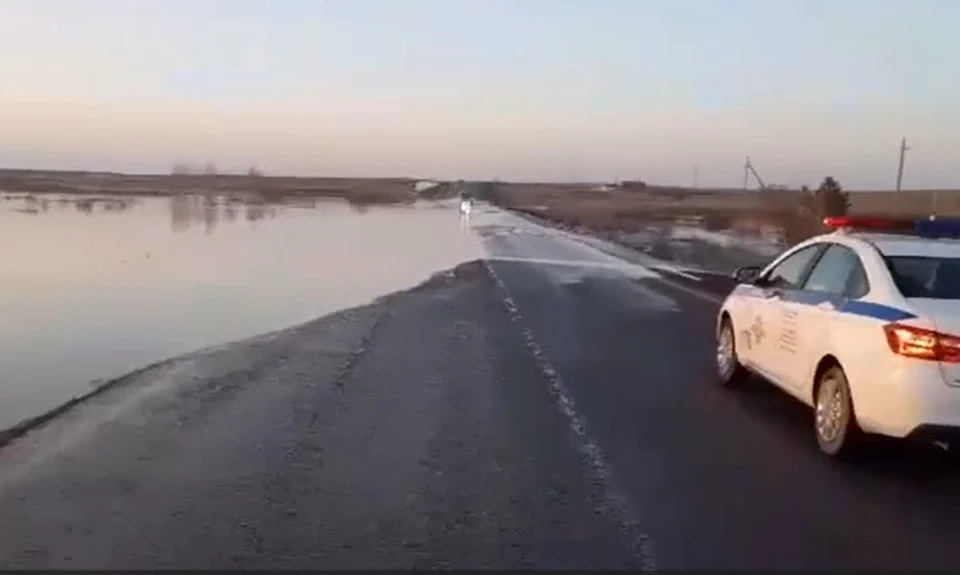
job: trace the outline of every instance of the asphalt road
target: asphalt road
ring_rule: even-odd
[[[712,384],[712,327],[719,299],[730,284],[721,277],[678,271],[611,246],[581,241],[516,219],[480,213],[473,226],[486,242],[491,261],[466,264],[417,288],[295,328],[155,366],[125,380],[0,450],[0,567],[107,568],[918,568],[960,566],[960,464],[941,451],[880,444],[852,465],[827,461],[816,452],[809,414],[761,382],[735,392]]]

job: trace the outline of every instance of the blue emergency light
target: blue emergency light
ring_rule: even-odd
[[[836,230],[843,229],[875,230],[879,232],[884,232],[898,234],[909,234],[929,238],[960,238],[960,219],[952,218],[939,218],[933,217],[917,219],[908,219],[860,216],[837,216],[824,218],[823,222],[826,227]]]
[[[915,228],[918,235],[925,237],[935,237],[960,238],[960,219],[952,218],[938,219],[940,218],[931,218],[927,219],[920,219],[915,222]]]

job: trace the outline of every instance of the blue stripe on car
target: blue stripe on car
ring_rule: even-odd
[[[802,291],[783,291],[781,296],[784,301],[805,305],[814,306],[830,301],[834,306],[836,312],[850,314],[889,322],[905,320],[918,317],[914,314],[894,307],[876,303],[849,299],[831,294]],[[734,293],[747,297],[766,297],[766,291],[761,288],[746,285],[742,285],[735,288]]]
[[[853,300],[846,300],[840,307],[838,311],[877,319],[892,322],[915,318],[918,317],[914,314],[891,306],[869,302]]]

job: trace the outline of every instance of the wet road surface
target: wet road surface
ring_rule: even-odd
[[[808,413],[761,382],[737,391],[722,390],[711,383],[713,319],[728,282],[721,277],[683,271],[515,218],[480,210],[471,226],[485,241],[490,261],[467,263],[419,287],[288,330],[174,360],[139,373],[0,450],[0,567],[321,568],[912,568],[959,566],[960,468],[953,457],[930,450],[878,445],[861,461],[846,465],[825,460],[816,452]]]

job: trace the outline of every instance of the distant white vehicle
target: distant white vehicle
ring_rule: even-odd
[[[734,274],[739,284],[722,305],[717,322],[717,366],[720,382],[729,386],[750,371],[757,373],[814,409],[814,431],[821,450],[831,456],[847,451],[863,432],[902,438],[913,437],[958,445],[960,438],[960,220],[928,220],[908,221],[837,216],[824,222],[837,231],[809,239],[788,250],[766,268],[742,267]]]
[[[472,201],[470,198],[462,197],[460,200],[459,208],[461,215],[469,215],[472,210]]]

